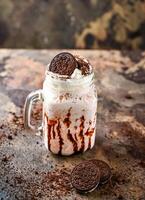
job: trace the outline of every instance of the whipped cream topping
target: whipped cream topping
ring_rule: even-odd
[[[81,70],[77,69],[79,68],[76,68],[71,76],[72,79],[79,79],[83,77],[84,75],[83,76]]]

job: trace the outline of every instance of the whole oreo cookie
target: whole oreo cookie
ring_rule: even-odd
[[[111,170],[108,164],[105,162],[101,160],[100,160],[95,159],[91,160],[93,164],[94,164],[98,167],[96,168],[99,168],[100,172],[100,184],[104,184],[107,183],[111,176]]]
[[[64,75],[71,76],[71,75],[74,71],[77,65],[77,63],[73,55],[67,52],[63,52],[59,54],[54,57],[50,64],[49,69],[51,72],[56,73],[60,75]]]
[[[100,172],[98,167],[91,161],[84,161],[76,166],[73,170],[71,174],[71,182],[74,187],[80,192],[84,192],[85,193],[93,191],[99,184],[100,178]]]

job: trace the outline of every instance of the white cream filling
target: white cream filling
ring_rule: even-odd
[[[81,71],[82,70],[80,70],[76,68],[71,76],[72,79],[79,79],[83,77],[84,75],[83,76]]]

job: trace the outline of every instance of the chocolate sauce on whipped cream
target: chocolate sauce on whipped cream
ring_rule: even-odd
[[[92,71],[92,70],[91,66],[87,60],[82,57],[81,57],[77,55],[73,56],[73,55],[67,52],[63,52],[55,56],[51,62],[49,67],[49,71],[50,71],[59,75],[64,75],[69,77],[67,78],[74,78],[76,74],[79,74],[82,76],[85,76],[91,73]],[[76,72],[77,70],[77,73]]]

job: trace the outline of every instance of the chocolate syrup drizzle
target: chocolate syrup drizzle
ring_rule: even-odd
[[[71,114],[70,110],[71,112],[72,107],[70,107],[67,114],[66,115],[65,120],[64,118],[63,123],[67,126],[65,127],[69,128],[71,123],[70,118]]]
[[[63,121],[63,122],[66,126],[68,129],[70,126],[71,122],[67,116]]]
[[[84,133],[83,134],[84,129],[84,125],[85,119],[83,115],[80,118],[80,124],[79,129],[80,127],[79,137],[81,141],[81,146],[79,150],[78,148],[77,141],[77,137],[75,132],[74,137],[72,135],[70,131],[70,129],[68,129],[67,136],[69,140],[70,140],[73,145],[73,148],[74,152],[83,151],[84,151],[85,144],[84,141],[84,135],[88,136],[89,138],[88,145],[88,149],[92,148],[91,147],[91,138],[93,134],[95,129],[93,127],[90,131],[88,127],[87,131]],[[58,154],[62,155],[62,147],[64,143],[63,139],[61,135],[61,130],[60,119],[54,120],[50,120],[47,115],[46,112],[44,116],[46,117],[48,128],[48,148],[51,152],[51,139],[55,139],[56,138],[56,134],[58,134],[59,142],[59,149]],[[64,120],[63,123],[69,128],[71,121],[70,120],[71,112],[70,114],[71,109],[71,107],[68,111],[68,112],[65,119],[67,118],[67,120]],[[56,127],[56,132],[55,129],[55,125]],[[66,122],[70,122],[70,123],[66,123]],[[89,124],[90,126],[90,123]],[[76,128],[77,130],[77,127]]]
[[[74,140],[74,139],[71,133],[70,134],[70,129],[68,129],[68,134],[67,135],[69,140],[72,142],[74,151],[75,152],[79,151],[78,150],[78,148],[76,140]]]
[[[92,128],[89,132],[89,128],[88,128],[85,134],[86,136],[90,136],[91,137],[92,136],[94,132],[94,128]]]
[[[47,129],[48,133],[47,131],[48,137],[48,148],[50,152],[51,150],[51,146],[50,142],[51,138],[51,127],[52,127],[48,122],[48,118],[46,114],[43,116],[45,116],[47,123]]]
[[[84,134],[83,136],[84,123],[85,119],[83,115],[80,119],[81,123],[80,124],[80,131],[79,136],[81,140],[81,146],[80,151],[83,151],[84,149]]]
[[[62,145],[64,144],[63,140],[61,136],[60,129],[61,129],[60,122],[59,120],[50,120],[47,115],[48,114],[45,114],[46,120],[47,118],[48,132],[48,148],[51,152],[51,140],[52,138],[55,139],[56,135],[55,129],[55,125],[58,124],[57,127],[56,127],[59,139],[60,148],[59,149],[59,154],[61,154],[62,149]]]
[[[89,132],[89,128],[88,128],[85,134],[87,136],[89,136],[88,149],[92,148],[91,147],[91,138],[93,134],[95,129],[93,127]]]
[[[53,137],[53,139],[55,139],[55,135],[56,135],[54,128],[55,128],[55,124],[57,124],[57,120],[49,120],[48,118],[48,126],[51,126],[52,133],[51,138]],[[50,133],[51,135],[51,132]]]
[[[56,130],[57,128],[57,131],[59,139],[59,146],[60,146],[58,154],[62,155],[61,154],[62,150],[62,145],[64,144],[63,139],[61,136],[60,128],[61,129],[60,121],[58,119],[58,124]]]

